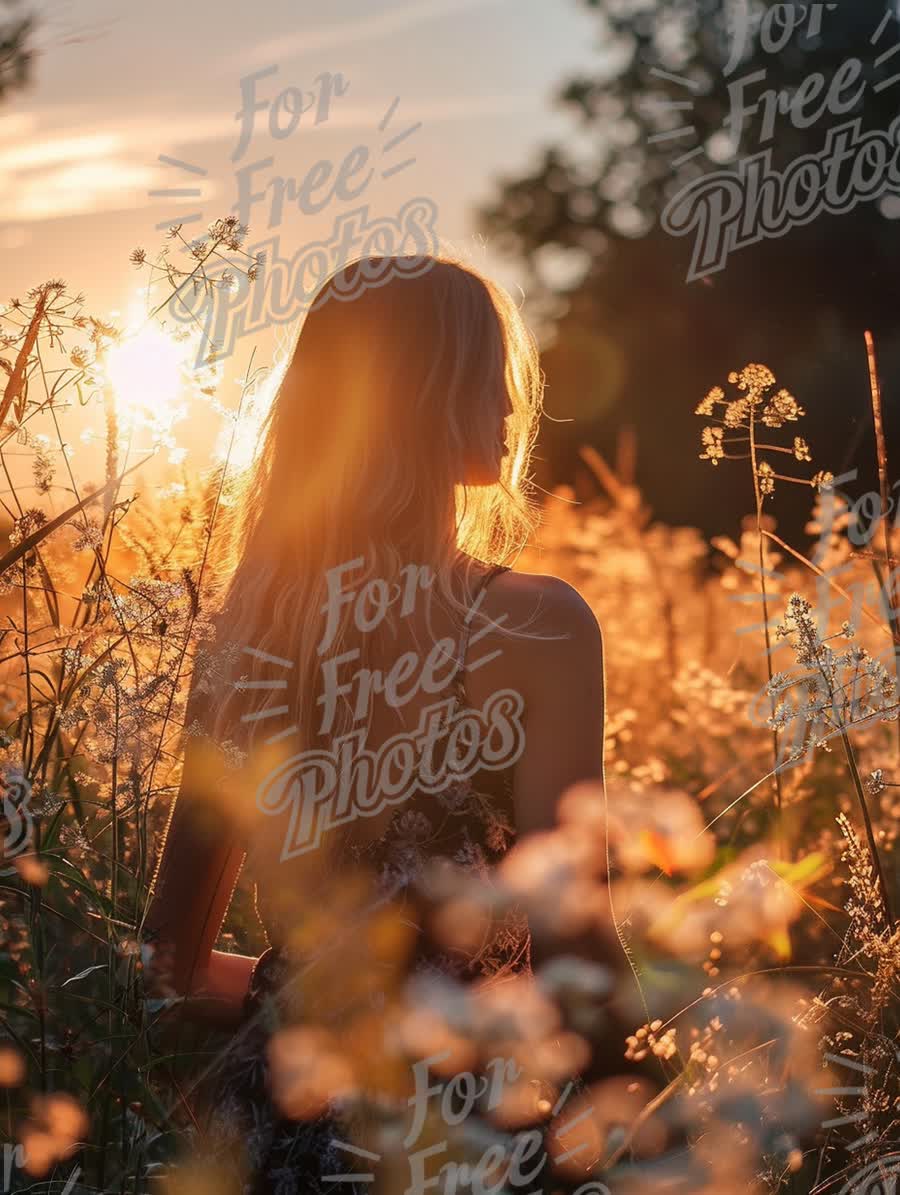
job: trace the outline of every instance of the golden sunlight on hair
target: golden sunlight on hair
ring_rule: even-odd
[[[305,728],[314,724],[313,688],[318,669],[316,653],[327,570],[361,557],[368,576],[392,578],[410,561],[434,571],[436,592],[447,606],[463,609],[453,578],[461,558],[492,564],[511,561],[524,545],[536,522],[529,478],[529,463],[541,412],[542,380],[536,345],[510,295],[475,270],[450,258],[374,258],[350,264],[324,284],[304,323],[265,420],[261,447],[235,498],[234,561],[218,623],[219,641],[292,661],[297,707],[291,707],[289,722]],[[239,701],[245,724],[268,703],[260,657],[242,658],[250,683]],[[214,734],[222,741],[235,736],[237,703],[227,691],[214,714]],[[347,611],[331,647],[336,653],[371,648],[373,635],[364,644]],[[484,460],[478,484],[468,482],[471,457]]]

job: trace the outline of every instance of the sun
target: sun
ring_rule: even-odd
[[[173,414],[183,393],[186,351],[183,344],[177,342],[156,325],[147,323],[142,327],[125,332],[120,341],[108,351],[105,364],[106,376],[114,391],[119,411],[139,421],[149,419],[155,421],[165,414]]]
[[[134,296],[124,317],[114,312],[111,321],[121,330],[118,340],[107,349],[101,366],[105,383],[103,390],[108,422],[111,415],[118,433],[117,447],[124,463],[132,452],[162,454],[169,464],[176,465],[183,461],[187,450],[175,438],[176,425],[187,417],[190,397],[196,382],[191,370],[190,357],[191,349],[188,339],[177,340],[147,314],[146,305],[140,294]]]

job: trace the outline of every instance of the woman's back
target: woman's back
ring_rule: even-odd
[[[421,881],[428,865],[440,860],[481,873],[499,861],[515,840],[514,767],[524,748],[523,702],[511,684],[509,660],[504,658],[503,615],[496,619],[486,610],[487,590],[507,569],[479,568],[469,587],[466,615],[423,600],[381,637],[379,657],[351,677],[355,662],[350,661],[346,679],[330,674],[360,715],[345,752],[323,733],[312,748],[331,752],[336,762],[330,791],[320,780],[316,793],[318,821],[306,821],[305,833],[296,833],[297,811],[312,766],[308,751],[299,755],[290,769],[292,799],[277,801],[278,833],[259,833],[250,866],[256,884],[257,909],[271,944],[284,944],[303,907],[285,891],[291,873],[272,857],[283,827],[280,863],[321,850],[321,866],[340,866],[335,858],[370,871],[378,894],[396,897]],[[276,786],[281,795],[287,782],[282,768]],[[298,870],[308,877],[310,862],[307,858]],[[263,969],[255,976],[259,988]],[[317,761],[316,775],[325,771]]]
[[[202,992],[238,1030],[210,1100],[225,1139],[245,1145],[257,1191],[276,1188],[319,1193],[341,1166],[333,1151],[334,1124],[301,1100],[282,1117],[273,1103],[269,1068],[280,1019],[335,1031],[352,1022],[379,1036],[376,1009],[401,1001],[406,963],[478,981],[528,971],[528,928],[508,906],[488,926],[471,903],[449,921],[441,916],[442,858],[466,878],[488,873],[520,837],[553,827],[560,794],[579,779],[603,779],[603,655],[599,627],[584,601],[562,581],[494,569],[478,562],[512,560],[537,520],[527,469],[540,415],[542,380],[536,348],[510,295],[454,261],[396,258],[357,262],[327,280],[311,309],[270,413],[234,541],[236,560],[215,626],[222,651],[243,653],[244,677],[236,688],[210,682],[206,735],[233,760],[246,748],[247,768],[211,777],[199,750],[190,751],[155,882],[148,926],[174,957],[170,980],[178,993]],[[272,946],[258,960],[213,949],[245,855]],[[227,809],[228,831],[211,834],[210,795]],[[341,1067],[314,1080],[316,1098]]]
[[[305,752],[291,758],[262,802],[271,811],[261,818],[249,867],[256,883],[257,908],[273,949],[256,971],[254,991],[272,986],[271,978],[282,973],[282,947],[307,917],[310,903],[302,897],[349,868],[363,867],[380,897],[420,904],[429,873],[441,862],[485,877],[523,833],[552,828],[558,796],[576,781],[602,774],[602,723],[602,642],[594,616],[577,593],[555,578],[481,568],[471,584],[468,616],[422,605],[419,617],[397,630],[372,668],[387,676],[414,643],[427,654],[435,643],[455,644],[446,666],[423,687],[421,670],[404,669],[407,686],[372,695],[370,720],[357,728],[343,754],[325,740],[336,763],[325,785],[320,757],[308,786],[316,787],[316,818],[307,818],[298,833],[298,810],[311,765]],[[457,975],[488,977],[528,966],[527,931],[517,914],[497,924],[469,958],[441,956],[441,964]],[[435,944],[419,941],[419,962],[432,965]],[[440,735],[423,734],[431,710],[440,713]],[[407,762],[406,776],[417,767],[419,779],[404,784],[396,758]],[[363,682],[357,677],[348,688],[357,695]]]

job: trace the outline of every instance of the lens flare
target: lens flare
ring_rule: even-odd
[[[184,356],[183,348],[158,328],[148,325],[109,350],[106,363],[106,374],[119,399],[126,408],[147,411],[172,406],[181,391]]]
[[[155,447],[165,446],[173,450],[172,428],[186,413],[186,390],[190,349],[187,341],[178,342],[156,323],[148,320],[139,302],[135,301],[130,311],[121,339],[107,351],[102,369],[114,397],[117,418],[122,433],[147,433]]]

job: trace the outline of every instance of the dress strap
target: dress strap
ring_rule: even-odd
[[[496,576],[511,570],[505,565],[496,565],[484,574],[476,588],[471,607],[462,628],[457,658],[457,669],[453,681],[461,685],[463,680],[467,651],[472,628],[472,617],[478,609],[482,597],[487,587]]]

